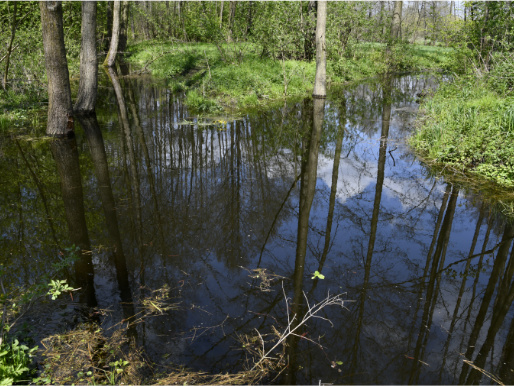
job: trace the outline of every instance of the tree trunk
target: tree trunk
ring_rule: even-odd
[[[104,51],[108,51],[110,44],[112,34],[113,14],[113,1],[108,1],[108,3],[106,9],[106,28],[105,41],[103,48]]]
[[[219,15],[220,23],[220,29],[222,28],[223,16],[224,1],[222,0],[221,2],[220,17]]]
[[[326,54],[325,35],[327,11],[327,0],[319,0],[317,7],[316,40],[316,71],[314,88],[313,93],[313,97],[326,98]]]
[[[16,29],[17,23],[17,3],[15,0],[14,5],[12,23],[11,36],[9,44],[8,51],[6,55],[6,62],[2,85],[4,90],[8,89],[7,88],[8,70],[9,72],[10,56],[12,51],[12,47],[15,36]]]
[[[400,39],[401,30],[402,8],[403,2],[401,1],[394,1],[394,7],[392,19],[391,30],[391,40],[395,41],[396,40]]]
[[[118,49],[119,37],[120,33],[121,11],[121,4],[120,0],[115,0],[114,3],[113,18],[113,22],[112,33],[109,51],[103,65],[109,67],[113,67],[115,62],[116,56]]]
[[[72,105],[69,79],[69,75],[64,42],[62,5],[60,1],[48,2],[42,1],[39,3],[41,15],[43,42],[46,69],[48,81],[48,95],[49,99],[47,128],[46,134],[56,136],[64,136],[68,131],[73,130]]]
[[[122,53],[126,51],[128,35],[129,15],[129,11],[130,3],[127,1],[123,1],[121,7],[121,11],[120,32],[118,46],[118,51]]]
[[[229,23],[229,28],[227,41],[230,42],[234,41],[233,40],[233,29],[235,17],[235,13],[237,1],[230,1]]]
[[[80,59],[80,77],[78,94],[74,109],[77,113],[90,113],[94,111],[96,102],[97,92],[98,66],[96,47],[96,25],[97,1],[86,1],[82,3],[82,20],[81,33],[82,37]]]

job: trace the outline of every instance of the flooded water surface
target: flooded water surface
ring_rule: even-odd
[[[505,383],[514,383],[514,320],[509,308],[514,298],[512,245],[514,227],[484,204],[479,197],[430,174],[404,144],[413,127],[417,111],[416,94],[437,84],[431,76],[406,76],[368,82],[343,89],[332,89],[327,100],[309,99],[237,118],[226,116],[202,118],[187,110],[182,97],[149,78],[119,77],[111,71],[108,84],[102,88],[98,116],[77,121],[75,139],[53,141],[8,137],[0,139],[1,185],[1,244],[3,265],[8,269],[11,285],[33,284],[74,246],[93,253],[83,254],[70,272],[70,283],[83,289],[72,299],[102,310],[101,322],[106,328],[131,319],[149,305],[145,298],[170,299],[165,310],[156,304],[153,315],[134,325],[128,332],[154,363],[165,366],[172,363],[214,373],[238,372],[253,361],[247,350],[260,348],[259,332],[270,350],[274,332],[297,327],[298,321],[327,297],[340,294],[343,301],[326,306],[297,329],[272,355],[282,355],[287,366],[274,383],[403,384],[493,383],[493,374]],[[491,373],[476,372],[465,360]]]

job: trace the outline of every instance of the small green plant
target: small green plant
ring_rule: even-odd
[[[31,348],[25,345],[20,344],[18,340],[14,340],[11,344],[3,343],[0,347],[0,385],[10,385],[22,381],[27,380],[27,376],[30,372],[30,366],[34,352],[37,350],[37,347]]]
[[[66,280],[51,280],[49,284],[48,285],[49,289],[47,294],[52,296],[52,300],[56,300],[58,296],[62,294],[64,292],[70,292],[78,290],[77,289],[73,288],[68,285]]]
[[[106,376],[108,380],[111,385],[114,385],[118,383],[116,380],[117,375],[122,374],[125,370],[125,369],[129,364],[129,362],[125,360],[119,359],[119,360],[109,363],[109,366],[110,364],[112,370],[110,372],[106,372]]]
[[[315,278],[321,279],[325,279],[325,276],[318,271],[315,271],[311,279],[317,279]]]

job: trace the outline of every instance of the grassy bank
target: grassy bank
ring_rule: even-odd
[[[213,44],[183,44],[164,42],[145,42],[131,46],[128,60],[142,72],[149,72],[155,76],[166,79],[173,89],[186,91],[186,102],[190,107],[199,111],[212,113],[223,110],[241,110],[271,105],[282,100],[286,97],[300,97],[308,95],[312,92],[315,69],[315,61],[277,60],[262,56],[261,48],[254,44],[226,44],[217,46]],[[385,72],[392,67],[395,71],[450,70],[456,67],[457,60],[453,49],[415,45],[400,45],[396,47],[390,63],[385,60],[385,44],[364,43],[353,47],[347,56],[339,57],[329,52],[327,66],[327,79],[330,85],[372,77]]]
[[[417,132],[411,139],[411,144],[428,163],[472,177],[503,188],[514,188],[514,98],[505,86],[505,80],[499,84],[493,73],[488,76],[479,78],[475,75],[460,78],[451,83],[441,85],[435,94],[422,104],[423,116],[420,120]]]

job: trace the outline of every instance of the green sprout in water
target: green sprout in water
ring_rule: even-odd
[[[321,279],[325,279],[325,276],[318,271],[315,271],[313,275],[315,275],[310,279],[317,279],[315,278]]]

